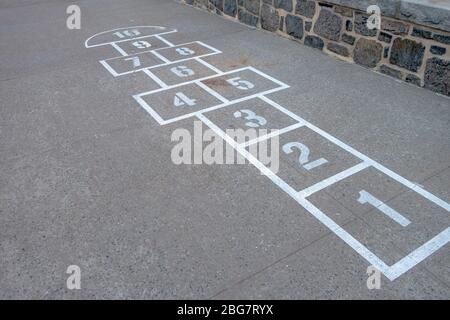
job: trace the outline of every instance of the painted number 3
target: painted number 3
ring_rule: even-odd
[[[326,159],[322,158],[319,159],[314,161],[309,162],[309,157],[310,151],[308,147],[303,144],[299,142],[292,142],[285,144],[282,148],[284,153],[288,154],[292,153],[294,148],[296,148],[300,150],[300,155],[298,160],[301,165],[308,171],[319,166],[324,164],[328,162]]]
[[[256,128],[264,125],[268,122],[267,121],[264,117],[256,115],[253,111],[246,109],[242,109],[242,110],[234,112],[234,114],[233,114],[235,118],[239,118],[243,117],[242,113],[244,113],[247,115],[243,118],[249,121],[244,124],[249,127]]]

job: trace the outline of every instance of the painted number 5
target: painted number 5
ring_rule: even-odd
[[[246,80],[241,80],[241,78],[239,77],[234,77],[236,78],[228,79],[227,82],[232,85],[238,89],[243,90],[247,90],[252,89],[254,88],[254,84]]]
[[[303,167],[304,168],[309,171],[310,170],[324,164],[328,162],[326,159],[322,158],[319,159],[311,162],[309,161],[309,157],[310,151],[308,147],[301,143],[297,142],[292,142],[285,144],[282,148],[284,153],[288,154],[292,153],[294,148],[296,148],[300,150],[299,162]]]

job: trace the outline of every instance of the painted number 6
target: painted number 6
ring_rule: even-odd
[[[328,162],[326,159],[322,158],[319,159],[311,162],[309,162],[309,157],[310,151],[308,147],[303,144],[299,142],[291,142],[284,145],[283,145],[282,149],[285,154],[289,154],[292,153],[294,148],[296,148],[300,150],[300,155],[298,160],[301,165],[308,171],[314,168],[324,164]]]

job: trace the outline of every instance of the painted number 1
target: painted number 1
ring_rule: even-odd
[[[291,142],[284,145],[283,145],[282,149],[284,153],[288,154],[292,153],[294,148],[296,148],[300,150],[299,163],[308,171],[312,169],[322,165],[328,162],[326,159],[322,158],[310,162],[309,160],[309,156],[310,152],[309,148],[303,144],[299,142]]]
[[[398,223],[402,226],[405,227],[411,223],[409,220],[392,208],[384,203],[380,200],[365,190],[361,190],[359,193],[359,197],[357,201],[362,204],[368,203]]]

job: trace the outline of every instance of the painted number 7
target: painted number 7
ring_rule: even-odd
[[[133,67],[135,67],[135,68],[140,66],[141,64],[140,59],[139,61],[139,57],[135,56],[133,57],[126,58],[123,60],[128,61],[130,61],[130,59],[133,63]]]
[[[292,153],[294,148],[296,148],[300,150],[299,162],[303,167],[304,168],[309,171],[310,170],[324,164],[328,162],[326,159],[322,158],[310,162],[309,160],[309,156],[310,152],[309,148],[303,144],[299,142],[291,142],[284,145],[283,145],[282,149],[284,153],[288,154]]]

